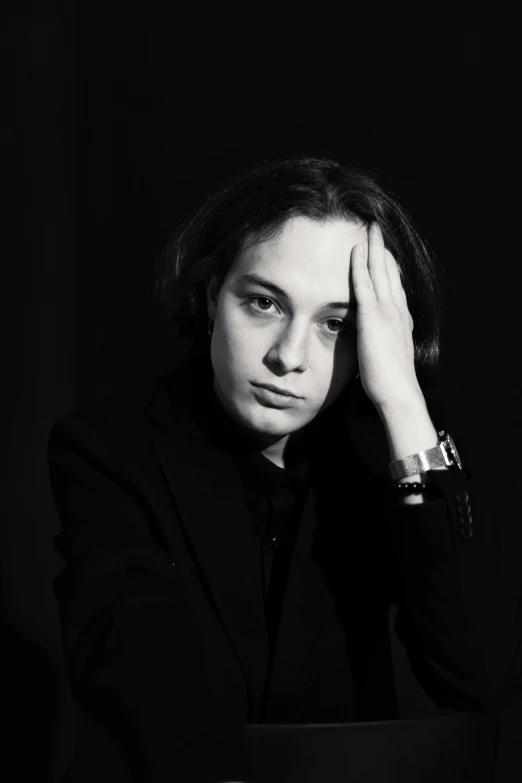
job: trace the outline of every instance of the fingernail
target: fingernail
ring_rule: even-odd
[[[366,256],[366,247],[362,244],[358,246],[359,250],[359,253],[362,258],[365,258]]]

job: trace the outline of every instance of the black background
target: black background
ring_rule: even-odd
[[[481,477],[483,514],[515,515],[515,446],[521,436],[520,385],[516,364],[521,318],[511,298],[510,258],[498,256],[499,215],[495,196],[495,151],[485,129],[479,34],[471,23],[436,27],[432,18],[403,17],[358,19],[334,5],[305,10],[250,6],[239,11],[177,8],[169,13],[107,3],[44,2],[35,5],[18,3],[2,24],[4,105],[10,116],[1,124],[8,209],[4,211],[3,324],[7,400],[4,404],[4,442],[8,443],[6,522],[2,527],[2,619],[8,696],[3,706],[14,741],[7,746],[20,772],[55,781],[70,756],[75,731],[74,714],[61,656],[57,610],[50,583],[62,565],[50,544],[60,525],[48,490],[45,454],[48,431],[56,418],[128,381],[164,371],[186,344],[171,342],[152,301],[152,263],[171,231],[224,178],[256,160],[300,153],[327,156],[368,167],[405,204],[446,272],[442,371],[450,403],[448,426],[463,460]],[[436,709],[415,681],[400,643],[393,637],[398,690],[404,716],[427,715]],[[522,778],[516,743],[521,724],[520,703],[502,713],[498,781]]]

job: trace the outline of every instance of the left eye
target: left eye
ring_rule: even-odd
[[[331,325],[332,324],[333,324],[338,327],[337,330],[333,331],[337,331],[341,330],[344,325],[342,321],[335,319],[328,319],[327,323]]]

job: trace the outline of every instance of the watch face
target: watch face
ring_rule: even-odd
[[[462,469],[462,464],[454,443],[452,437],[448,434],[446,434],[445,444],[450,456],[452,463],[458,466],[458,468]]]

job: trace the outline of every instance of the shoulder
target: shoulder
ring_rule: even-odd
[[[148,449],[152,441],[175,437],[177,432],[192,433],[190,426],[194,392],[194,387],[198,385],[201,361],[198,353],[190,350],[173,361],[168,369],[154,376],[116,384],[111,390],[100,398],[66,413],[55,420],[50,429],[48,440],[48,451],[54,448],[108,448],[122,457]]]
[[[53,422],[49,435],[49,442],[71,438],[88,430],[105,435],[118,433],[123,434],[137,429],[146,419],[147,407],[160,391],[160,384],[159,380],[141,380],[129,386],[115,388],[104,396],[63,414]]]
[[[108,444],[118,444],[119,448],[130,447],[138,441],[149,441],[173,429],[173,409],[183,409],[186,396],[184,386],[187,382],[183,359],[175,363],[168,370],[153,377],[138,378],[130,382],[121,382],[114,384],[110,391],[84,405],[64,413],[53,422],[49,432],[48,447],[72,445],[76,442],[92,443],[96,440],[101,440]]]

